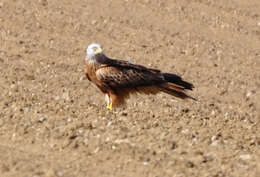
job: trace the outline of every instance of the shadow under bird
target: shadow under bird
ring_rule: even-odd
[[[94,83],[105,95],[105,99],[107,104],[107,107],[110,111],[114,107],[124,104],[126,99],[129,98],[130,94],[136,93],[147,94],[156,94],[160,92],[163,92],[174,96],[183,99],[189,98],[195,100],[194,98],[186,94],[184,90],[191,90],[194,88],[193,84],[185,81],[179,76],[175,74],[161,72],[160,70],[148,68],[141,65],[137,65],[127,61],[121,60],[117,60],[109,58],[105,55],[102,48],[99,44],[94,43],[89,45],[86,51],[86,56],[85,60],[86,64],[86,76],[88,80]]]

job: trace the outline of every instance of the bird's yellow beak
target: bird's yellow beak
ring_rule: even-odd
[[[102,49],[101,48],[97,48],[97,51],[96,49],[95,54],[97,54],[102,53]]]

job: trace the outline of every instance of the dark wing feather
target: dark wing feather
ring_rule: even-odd
[[[97,59],[98,63],[103,64],[107,66],[113,66],[117,68],[133,69],[141,71],[146,71],[155,73],[159,73],[161,72],[160,70],[148,68],[144,66],[136,64],[132,64],[134,63],[128,61],[122,60],[111,59],[107,57],[104,55],[100,55],[96,57],[98,58]]]
[[[157,85],[162,83],[165,82],[162,75],[161,74],[152,72],[147,69],[141,68],[143,69],[138,69],[134,67],[130,67],[127,65],[128,67],[126,67],[121,65],[117,67],[111,66],[103,67],[97,70],[96,73],[97,79],[101,81],[101,82],[105,82],[109,87],[113,89],[126,88],[132,88],[148,86]]]
[[[167,73],[163,73],[164,79],[168,82],[176,84],[183,87],[184,89],[188,89],[191,90],[195,87],[194,86],[193,84],[183,80],[182,79],[181,77],[175,74]]]

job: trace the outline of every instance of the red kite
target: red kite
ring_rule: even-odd
[[[136,65],[130,62],[122,60],[117,60],[108,58],[104,53],[100,45],[94,43],[89,45],[87,49],[86,64],[86,76],[88,80],[92,82],[104,93],[108,109],[111,110],[113,106],[118,106],[124,104],[125,99],[129,98],[130,94],[134,93],[151,94],[155,94],[159,92],[164,92],[166,93],[182,99],[190,98],[196,100],[185,93],[185,90],[191,90],[194,88],[193,84],[182,80],[182,78],[174,74],[168,73],[164,73],[159,70],[155,69],[151,69],[140,65]]]

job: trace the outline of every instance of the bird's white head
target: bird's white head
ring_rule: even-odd
[[[86,51],[86,59],[92,60],[96,58],[94,57],[98,54],[103,54],[103,50],[100,44],[94,43],[93,43],[89,45]]]

